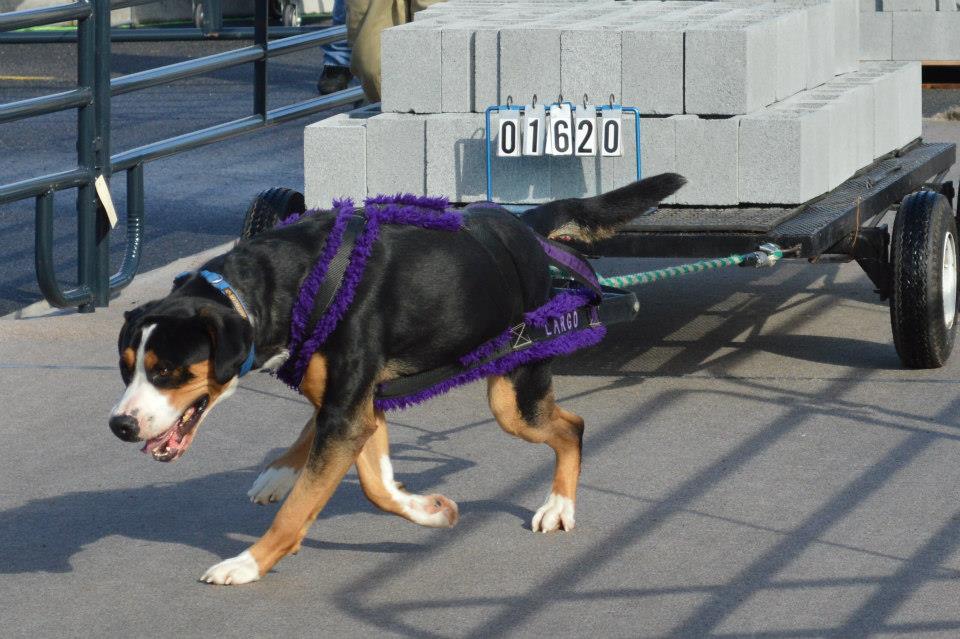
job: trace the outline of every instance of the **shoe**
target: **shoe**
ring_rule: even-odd
[[[348,67],[325,65],[317,85],[317,88],[320,95],[325,95],[346,89],[353,76]]]

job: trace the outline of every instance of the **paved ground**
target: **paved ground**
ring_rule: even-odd
[[[105,418],[121,389],[114,349],[121,312],[165,291],[174,273],[198,262],[195,257],[143,275],[107,310],[29,320],[0,319],[0,387],[4,388],[4,461],[0,469],[0,624],[7,636],[193,636],[228,633],[252,636],[402,636],[835,637],[957,636],[960,631],[960,482],[959,357],[939,371],[902,371],[891,344],[887,307],[877,302],[866,279],[855,266],[786,264],[767,272],[734,270],[640,288],[643,313],[633,324],[616,326],[602,346],[558,364],[557,392],[562,404],[586,417],[585,455],[576,530],[569,534],[533,535],[528,521],[548,491],[552,454],[504,435],[488,416],[482,386],[474,385],[389,419],[398,476],[411,490],[443,492],[460,503],[461,521],[454,530],[427,530],[373,510],[350,475],[312,529],[302,551],[255,585],[215,588],[194,581],[208,565],[237,553],[264,531],[276,509],[247,503],[245,493],[264,461],[293,439],[309,412],[304,402],[268,376],[250,375],[234,398],[214,412],[186,457],[171,466],[154,462],[110,435]],[[958,125],[927,124],[930,139],[958,139]],[[620,259],[602,264],[607,273],[651,264]]]

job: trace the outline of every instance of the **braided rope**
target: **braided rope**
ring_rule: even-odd
[[[601,285],[614,288],[622,288],[647,284],[658,281],[711,270],[740,265],[749,259],[755,257],[758,252],[699,261],[660,269],[609,277],[599,276],[598,280]],[[783,257],[782,249],[769,253],[769,259],[774,263]],[[559,273],[560,271],[551,266],[552,271]]]

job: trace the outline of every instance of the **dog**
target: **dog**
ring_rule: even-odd
[[[668,173],[648,178],[596,197],[553,201],[528,211],[523,220],[498,207],[482,207],[463,216],[464,230],[453,232],[402,225],[383,225],[348,309],[323,345],[310,357],[298,389],[315,409],[296,441],[261,472],[248,496],[257,504],[284,500],[269,530],[247,550],[208,569],[200,580],[215,584],[242,584],[262,578],[282,557],[298,551],[304,535],[352,464],[356,465],[362,490],[376,507],[428,527],[450,527],[458,521],[458,505],[442,495],[415,495],[394,480],[384,413],[374,406],[374,388],[385,381],[451,365],[516,322],[520,313],[543,306],[552,297],[549,263],[538,235],[589,243],[606,237],[683,186],[683,177]],[[120,440],[139,443],[156,460],[170,462],[184,455],[210,411],[236,391],[239,377],[249,369],[275,370],[287,361],[292,315],[301,286],[318,259],[335,222],[332,212],[319,212],[239,242],[232,250],[206,263],[200,271],[178,278],[170,295],[127,312],[118,340],[119,368],[126,388],[109,417],[109,427]],[[502,429],[527,441],[548,444],[557,454],[552,490],[531,521],[533,531],[573,530],[584,420],[554,403],[549,358],[487,377],[489,407]],[[475,236],[479,232],[496,238],[509,255],[508,277]]]

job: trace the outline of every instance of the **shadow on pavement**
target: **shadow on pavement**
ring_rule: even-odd
[[[21,506],[0,512],[0,574],[35,572],[72,572],[71,558],[84,547],[107,537],[116,536],[131,540],[188,545],[224,557],[236,555],[249,545],[235,536],[259,537],[267,530],[276,512],[276,507],[255,507],[247,499],[245,493],[263,467],[259,465],[176,482],[150,485],[140,487],[66,493],[52,498],[32,500]],[[425,457],[422,449],[397,445],[393,457],[398,460],[431,461],[430,467],[422,472],[398,473],[397,478],[413,491],[427,491],[447,476],[472,466],[472,462],[455,458],[437,456]],[[323,519],[377,510],[365,498],[355,478],[346,478],[319,517]],[[391,542],[367,543],[339,543],[306,538],[303,543],[305,547],[377,553],[418,553],[427,549],[419,544]],[[530,513],[506,501],[486,501],[461,504],[475,510],[507,512],[526,520]],[[265,457],[265,461],[280,453],[278,448]]]

